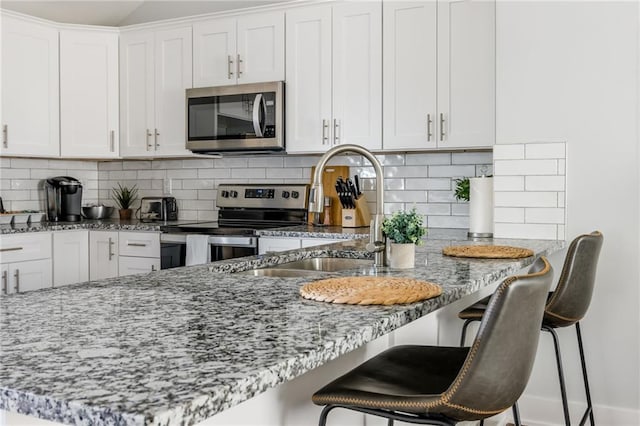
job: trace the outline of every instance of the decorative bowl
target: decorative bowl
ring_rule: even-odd
[[[114,207],[105,206],[101,205],[99,206],[92,206],[82,207],[82,213],[85,218],[90,219],[105,219],[110,217],[114,210]]]

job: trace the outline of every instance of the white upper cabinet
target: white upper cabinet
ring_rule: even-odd
[[[151,32],[122,33],[120,39],[120,153],[122,157],[131,156],[135,157],[156,156],[189,155],[189,151],[185,149],[185,90],[192,87],[192,46],[191,27],[184,27]]]
[[[495,2],[483,0],[441,0],[438,4],[438,119],[439,127],[438,146],[442,148],[491,147],[495,142],[495,82],[496,78],[495,29],[496,23]]]
[[[384,58],[383,73],[384,77],[383,88],[384,93],[383,120],[384,135],[383,144],[385,149],[404,148],[420,149],[437,147],[435,129],[437,105],[437,78],[436,71],[437,49],[437,3],[432,1],[418,2],[394,2],[384,2],[383,11],[384,34],[383,45]]]
[[[194,64],[194,87],[202,87],[284,80],[285,69],[284,52],[284,12],[271,12],[232,18],[222,18],[194,24],[193,30]]]
[[[371,149],[380,149],[382,136],[381,116],[382,112],[382,64],[381,59],[382,25],[381,2],[344,2],[332,5],[297,8],[287,12],[286,50],[287,62],[287,91],[286,144],[287,152],[323,152],[335,145],[346,143],[358,144]]]
[[[384,114],[384,150],[408,149],[490,147],[495,141],[495,2],[475,0],[441,0],[437,2],[426,1],[412,2],[385,2],[384,7]]]
[[[117,157],[118,150],[118,33],[82,30],[61,30],[60,35],[60,111],[61,133],[61,157]]]
[[[1,89],[2,107],[0,111],[0,121],[2,133],[2,143],[0,147],[0,155],[59,156],[59,106],[58,31],[54,28],[1,14],[2,47],[2,74]]]

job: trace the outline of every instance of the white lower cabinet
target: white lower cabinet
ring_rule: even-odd
[[[327,239],[321,238],[312,238],[304,239],[304,238],[300,240],[301,249],[302,248],[311,247],[316,246],[344,241],[346,240]]]
[[[119,259],[119,276],[123,276],[144,273],[160,270],[160,258],[153,258],[133,257],[121,256]]]
[[[6,235],[0,236],[0,293],[7,294],[41,289],[52,286],[51,232],[38,233]]]
[[[117,277],[119,273],[118,248],[119,232],[115,231],[90,231],[89,238],[89,272],[90,280],[96,280]]]
[[[85,230],[75,230],[69,231],[53,232],[53,283],[55,287],[59,286],[88,281],[89,277],[89,231]]]

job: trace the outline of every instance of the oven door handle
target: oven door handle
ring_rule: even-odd
[[[220,236],[209,236],[208,241],[210,245],[221,246],[228,246],[244,248],[252,248],[257,247],[257,237]],[[160,239],[161,243],[169,243],[186,244],[186,234],[180,234],[162,233]]]

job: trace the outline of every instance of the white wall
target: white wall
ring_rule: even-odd
[[[601,424],[640,425],[639,361],[640,357],[639,306],[639,194],[638,170],[640,163],[638,152],[638,37],[639,15],[637,2],[508,2],[497,4],[497,143],[522,143],[542,141],[567,141],[567,238],[597,229],[604,233],[605,241],[599,264],[595,296],[588,315],[582,322],[597,422]],[[530,424],[563,423],[550,336],[543,336],[532,379],[522,403],[523,418]],[[580,403],[573,411],[573,422],[577,422],[584,398],[573,329],[560,331],[570,399]]]

